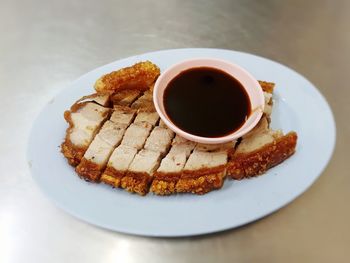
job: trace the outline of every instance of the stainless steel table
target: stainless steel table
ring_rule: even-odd
[[[0,0],[0,117],[0,262],[191,262],[350,262],[350,183],[349,160],[350,136],[349,106],[350,93],[348,77],[350,72],[350,14],[350,1],[260,1],[256,0],[236,1],[134,1],[89,1]],[[74,218],[55,207],[40,191],[30,176],[25,157],[26,142],[32,122],[44,104],[80,75],[96,67],[123,57],[149,51],[182,47],[216,47],[250,52],[276,60],[293,68],[311,80],[327,98],[334,111],[337,124],[337,145],[333,159],[319,180],[304,194],[288,206],[261,220],[237,229],[207,236],[176,239],[162,239],[131,236],[108,231],[89,225]]]

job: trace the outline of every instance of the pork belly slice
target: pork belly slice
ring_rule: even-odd
[[[157,171],[153,176],[152,184],[150,190],[154,193],[160,195],[168,195],[176,192],[176,185],[181,175],[183,169],[187,160],[195,146],[195,143],[187,140],[177,135],[173,140],[170,150],[164,159],[162,159],[160,166]]]
[[[228,158],[228,151],[230,150],[226,145],[221,148],[217,150],[203,151],[203,147],[197,145],[197,146],[189,158],[185,165],[184,169],[178,182],[176,186],[177,192],[188,192],[198,194],[204,194],[212,190],[221,188],[225,177],[227,160]]]
[[[157,112],[153,111],[139,111],[134,121],[135,124],[141,122],[146,122],[152,125],[153,126],[155,126],[159,119],[159,116]]]
[[[110,118],[110,121],[117,123],[125,124],[128,126],[131,124],[136,114],[136,110],[125,106],[115,106],[113,110],[113,112]]]
[[[124,133],[127,126],[126,124],[117,124],[107,120],[103,126],[90,145],[84,155],[80,164],[76,167],[76,171],[79,175],[81,177],[89,181],[93,181],[95,182],[99,181],[101,174],[106,166],[108,160],[115,147],[120,144]]]
[[[149,89],[148,91],[145,91],[143,95],[136,100],[131,106],[131,107],[136,109],[143,110],[155,111],[154,105],[153,102],[153,98],[152,93]]]
[[[151,101],[153,100],[153,91],[149,90],[146,90],[138,100]]]
[[[270,116],[272,113],[273,100],[272,99],[272,94],[265,92],[264,93],[264,98],[265,102],[264,111],[263,111],[265,115],[269,117],[269,121],[270,120]]]
[[[263,81],[258,81],[263,91],[271,94],[273,93],[275,87],[275,83]]]
[[[110,109],[104,107],[92,102],[84,102],[82,103],[74,104],[70,110],[64,112],[64,117],[69,124],[66,134],[65,140],[61,146],[61,150],[64,155],[67,159],[69,163],[74,166],[79,164],[83,156],[89,145],[93,139],[96,133],[100,128],[103,123],[109,116]]]
[[[128,170],[125,176],[121,180],[121,187],[125,189],[130,192],[136,193],[140,195],[144,195],[148,193],[149,187],[152,179],[152,175],[154,171],[158,168],[161,156],[160,152],[156,152],[149,150],[143,149],[137,154],[130,165]]]
[[[112,94],[120,91],[121,90],[147,90],[156,80],[160,73],[160,69],[156,65],[149,61],[143,61],[133,65],[129,67],[122,68],[116,71],[111,72],[100,77],[95,83],[94,87],[97,92],[102,93],[107,93]]]
[[[138,90],[134,90],[129,89],[125,90],[122,90],[115,93],[110,97],[111,102],[115,105],[125,106],[129,106],[140,96],[142,92]]]
[[[240,179],[256,176],[264,173],[272,167],[282,162],[291,156],[295,151],[297,140],[297,135],[295,132],[291,132],[285,135],[280,131],[274,131],[269,129],[266,117],[263,117],[256,127],[251,132],[244,136],[241,142],[234,153],[230,155],[230,160],[227,167],[227,173],[230,178],[239,180]]]
[[[142,149],[144,144],[146,140],[149,135],[152,128],[152,125],[147,122],[140,122],[136,123],[132,123],[127,129],[125,133],[122,141],[121,144],[127,146],[134,148],[138,150]]]
[[[150,136],[148,137],[144,147],[144,149],[153,151],[161,153],[162,156],[167,152],[171,144],[172,139],[174,135],[174,132],[169,129],[160,127],[155,127],[150,134]]]
[[[274,90],[275,84],[270,82],[260,81],[259,82],[264,94],[265,104],[264,109],[264,113],[267,118],[268,122],[270,122],[270,115],[271,117],[273,103],[272,94]]]
[[[168,128],[168,127],[164,122],[162,119],[160,119],[159,124],[158,126],[164,128]]]
[[[137,152],[137,150],[138,149],[123,145],[119,145],[113,152],[108,162],[107,167],[103,173],[101,177],[101,181],[114,187],[119,187],[121,182],[122,177],[124,176],[129,167]]]
[[[110,100],[110,95],[106,94],[103,94],[95,93],[90,95],[84,96],[76,102],[76,104],[86,102],[95,102],[100,105],[105,107],[109,106],[111,101]]]

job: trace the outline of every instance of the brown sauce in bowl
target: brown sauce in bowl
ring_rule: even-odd
[[[165,89],[163,99],[165,111],[171,121],[179,128],[184,131],[193,135],[212,138],[226,136],[238,130],[245,122],[251,112],[251,104],[247,92],[239,81],[227,73],[218,69],[207,67],[193,68],[183,71],[171,80]]]

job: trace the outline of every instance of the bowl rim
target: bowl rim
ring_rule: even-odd
[[[236,64],[226,60],[208,57],[195,57],[197,58],[183,60],[172,65],[162,72],[155,82],[153,92],[153,101],[155,108],[161,119],[166,125],[166,126],[177,134],[189,140],[201,143],[210,144],[218,144],[233,141],[243,136],[253,129],[258,123],[262,116],[264,110],[265,102],[263,91],[258,81],[247,70]],[[255,118],[248,127],[243,130],[240,128],[236,131],[226,135],[218,137],[203,137],[189,133],[181,129],[172,122],[168,117],[166,113],[161,110],[159,103],[159,92],[161,85],[164,80],[165,76],[169,75],[174,69],[182,65],[185,67],[178,72],[174,72],[176,73],[171,75],[170,80],[165,84],[167,84],[181,72],[190,68],[205,67],[209,67],[218,69],[228,74],[241,82],[240,78],[229,72],[221,67],[221,65],[225,64],[241,72],[255,84],[255,91],[259,97],[259,106],[251,110],[251,113],[247,120],[255,114]],[[203,62],[204,62],[203,66],[188,66],[187,64],[192,62]],[[214,66],[204,64],[209,61],[216,63],[218,64]],[[247,88],[242,84],[248,94]],[[246,122],[244,122],[243,127]]]

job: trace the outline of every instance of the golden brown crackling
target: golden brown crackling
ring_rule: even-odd
[[[224,182],[225,175],[226,171],[226,165],[220,165],[220,166],[209,168],[204,168],[194,171],[184,170],[176,186],[177,193],[185,193],[204,194],[210,191],[221,188]]]
[[[243,179],[246,175],[244,167],[244,160],[242,156],[242,158],[236,157],[234,160],[230,161],[227,165],[227,176],[228,176],[234,179]]]
[[[121,90],[128,89],[133,89],[142,91],[146,90],[155,82],[157,78],[160,74],[160,70],[158,66],[149,61],[146,61],[137,63],[130,67],[123,68],[119,70],[110,73],[103,76],[97,80],[94,87],[97,92],[107,93],[111,94]]]
[[[279,138],[278,138],[273,142],[264,146],[260,149],[257,150],[250,153],[245,153],[234,155],[232,157],[228,164],[227,173],[231,178],[239,180],[245,178],[247,178],[263,174],[269,169],[277,165],[285,160],[291,156],[295,152],[295,148],[297,143],[297,135],[295,132],[291,132]]]
[[[73,166],[77,166],[80,162],[86,150],[86,148],[74,146],[70,141],[66,139],[61,145],[61,151],[68,161],[69,164]]]
[[[126,174],[121,180],[121,187],[132,193],[136,193],[142,196],[146,195],[148,193],[150,184],[152,179],[152,178],[148,173],[140,172],[130,172],[130,171],[126,173]]]
[[[272,94],[274,90],[275,84],[275,83],[263,81],[258,81],[261,87],[264,92],[270,93]]]
[[[81,161],[77,167],[76,166],[75,170],[81,178],[85,179],[86,181],[99,182],[99,181],[101,174],[103,168],[99,165],[86,159],[83,157],[81,160]]]
[[[216,189],[220,189],[222,187],[224,180],[224,172],[220,172],[218,173],[208,174],[200,176],[193,178],[181,178],[178,182],[176,186],[176,189],[178,193],[190,193],[202,195]]]
[[[114,168],[110,166],[107,166],[101,177],[101,181],[114,187],[120,187],[122,177],[123,178],[125,174],[125,172],[123,171],[119,171]]]
[[[190,179],[191,178],[196,178],[200,176],[211,174],[223,173],[221,172],[225,171],[226,165],[219,165],[219,166],[208,168],[203,168],[196,170],[184,170],[181,175],[181,179],[186,178]]]
[[[150,191],[158,195],[168,195],[176,193],[176,185],[181,176],[182,172],[172,172],[166,173],[160,172],[156,172],[153,176],[153,180],[150,189]]]
[[[100,181],[113,187],[115,187],[116,184],[118,184],[117,179],[114,177],[104,173],[101,176]],[[119,182],[120,184],[120,179]]]
[[[170,181],[159,179],[154,179],[152,182],[150,190],[152,192],[155,194],[160,195],[168,195],[175,194],[176,192],[176,186],[178,181]]]

